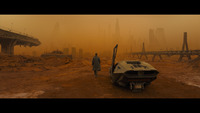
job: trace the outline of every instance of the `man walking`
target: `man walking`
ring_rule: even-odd
[[[97,55],[97,53],[95,53],[95,56],[94,56],[92,61],[93,69],[95,76],[96,78],[97,76],[97,71],[100,71],[101,70],[100,63],[100,59]]]

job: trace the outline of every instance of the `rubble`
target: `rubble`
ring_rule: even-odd
[[[44,57],[36,57],[25,55],[27,56],[17,55],[12,55],[0,54],[0,71],[43,71],[51,69],[51,68],[59,66],[69,64],[67,63],[71,62],[71,58],[67,57],[61,57],[59,58],[54,56]]]
[[[53,51],[49,53],[45,53],[40,56],[44,58],[45,57],[59,57],[57,58],[67,57],[71,59],[72,59],[72,55],[65,55],[62,51],[57,50]]]

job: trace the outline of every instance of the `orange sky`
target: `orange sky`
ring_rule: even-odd
[[[116,21],[118,18],[119,24],[121,38],[120,36],[119,51],[122,52],[129,51],[132,43],[132,51],[141,51],[142,47],[142,42],[145,42],[147,52],[149,48],[149,29],[164,28],[166,42],[168,43],[166,48],[181,49],[183,41],[183,32],[188,32],[188,39],[189,49],[200,49],[199,39],[200,35],[199,28],[200,30],[200,15],[0,15],[0,27],[4,29],[9,29],[28,34],[40,40],[42,44],[37,47],[23,47],[15,46],[15,54],[32,54],[32,51],[37,51],[38,55],[43,53],[45,51],[49,52],[57,49],[61,50],[65,47],[72,48],[70,47],[82,48],[84,52],[91,52],[92,55],[95,52],[102,53],[106,51],[111,52],[114,45],[113,41],[114,37]],[[130,39],[130,34],[134,35],[131,41]],[[55,25],[58,25],[57,31],[56,29]],[[158,51],[161,48],[157,47]]]

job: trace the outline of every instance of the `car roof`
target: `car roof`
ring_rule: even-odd
[[[153,66],[146,62],[137,60],[126,60],[118,62],[118,66],[121,68],[119,69],[114,70],[118,73],[123,73],[127,71],[133,70],[134,71],[145,71],[156,70]]]

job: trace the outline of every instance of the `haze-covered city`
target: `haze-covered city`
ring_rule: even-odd
[[[199,41],[199,35],[198,31],[199,27],[199,15],[1,15],[0,22],[1,27],[18,32],[20,32],[23,34],[27,34],[39,39],[42,44],[39,46],[30,48],[26,47],[15,46],[15,54],[23,54],[32,55],[32,51],[37,51],[36,55],[41,55],[44,51],[49,52],[56,49],[63,50],[63,48],[69,48],[76,47],[77,49],[82,48],[85,52],[89,52],[93,55],[94,52],[99,52],[104,53],[108,51],[111,53],[113,46],[117,40],[120,42],[120,50],[124,52],[130,52],[132,47],[132,51],[141,51],[143,41],[148,48],[147,51],[152,50],[151,43],[155,46],[156,50],[180,50],[182,42],[183,32],[188,32],[188,33],[190,49],[196,49],[200,48],[198,43]],[[163,34],[163,37],[156,39],[158,43],[154,44],[150,41],[149,32],[153,31],[156,38],[156,32],[160,30]],[[119,39],[114,37],[119,32]]]
[[[200,35],[199,31],[200,27],[200,15],[0,15],[0,42],[1,46],[0,61],[0,98],[199,98],[200,88],[200,73],[199,68],[200,64]]]

